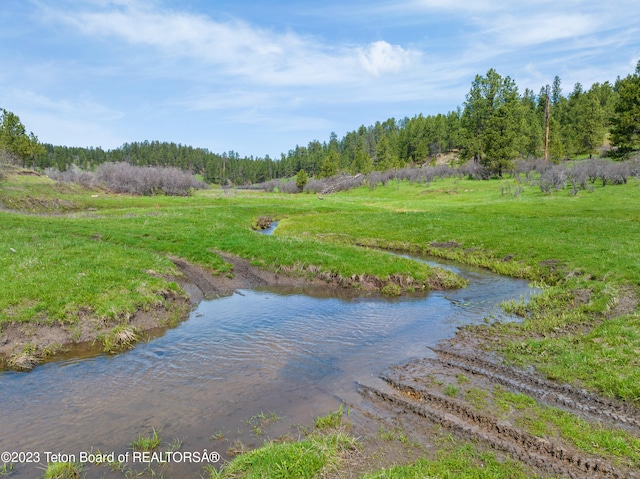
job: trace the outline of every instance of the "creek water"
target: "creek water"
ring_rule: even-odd
[[[200,303],[185,322],[165,334],[120,355],[64,360],[40,366],[30,373],[0,372],[0,451],[39,452],[40,464],[15,464],[12,477],[39,477],[51,453],[78,454],[88,451],[121,454],[131,451],[131,441],[156,429],[163,441],[164,451],[175,438],[181,441],[180,451],[218,451],[226,459],[229,447],[238,439],[246,445],[260,445],[268,433],[271,438],[292,431],[292,424],[312,424],[314,416],[336,410],[341,402],[357,405],[360,400],[355,383],[370,383],[390,365],[432,355],[428,347],[454,335],[459,326],[481,322],[489,317],[499,320],[512,320],[498,306],[501,300],[527,298],[531,290],[525,281],[502,277],[480,269],[451,265],[444,265],[470,280],[466,289],[391,299],[377,297],[339,298],[319,289],[268,289],[239,291],[231,296]],[[161,471],[168,477],[199,477],[203,464],[184,461],[167,463]],[[104,465],[88,467],[88,477],[123,477],[123,472],[113,472]],[[267,428],[251,417],[274,412],[281,420]],[[137,472],[147,465],[143,463],[127,464]]]

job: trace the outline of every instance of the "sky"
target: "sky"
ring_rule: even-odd
[[[18,115],[28,131],[33,131],[42,143],[114,149],[126,142],[158,140],[205,148],[217,153],[233,150],[243,156],[280,158],[280,154],[315,140],[328,141],[332,131],[342,138],[347,132],[385,120],[446,113],[462,106],[476,75],[485,75],[490,68],[515,80],[521,94],[527,87],[537,93],[559,75],[566,96],[578,81],[586,88],[633,73],[640,56],[640,4],[635,0],[391,0],[255,1],[233,0],[0,0],[0,106]]]

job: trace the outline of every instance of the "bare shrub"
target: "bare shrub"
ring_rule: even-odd
[[[278,188],[280,192],[287,193],[291,193],[289,194],[297,193],[300,191],[297,185],[295,180],[291,181],[284,182],[279,184]]]
[[[584,162],[584,166],[588,178],[591,183],[595,183],[596,179],[604,179],[604,172],[609,162],[607,160],[595,159],[591,159]]]
[[[560,190],[566,186],[567,176],[567,170],[564,164],[554,165],[542,173],[540,177],[540,187],[543,192],[548,194],[553,190]]]
[[[0,166],[5,165],[20,166],[21,164],[19,157],[14,153],[7,150],[3,148],[0,148]]]
[[[377,171],[370,173],[367,177],[367,181],[370,189],[374,189],[380,184],[385,185],[388,180],[382,172],[378,172]]]
[[[82,170],[75,166],[65,171],[61,172],[54,168],[49,168],[45,169],[45,174],[50,178],[58,182],[73,183],[79,184],[85,188],[89,189],[98,185],[98,181],[95,175],[91,172]]]
[[[640,178],[640,156],[631,159],[626,162],[628,166],[629,170],[629,174],[630,176],[634,176]]]
[[[567,176],[572,188],[571,193],[575,196],[579,189],[587,190],[588,170],[584,163],[580,162],[578,163],[574,163],[571,168],[567,172]]]
[[[329,179],[313,179],[313,178],[308,180],[308,181],[304,187],[303,191],[309,193],[323,193],[326,188],[328,187],[329,183]]]
[[[410,167],[406,167],[395,170],[393,170],[393,178],[399,180],[411,180],[413,173],[415,169]]]
[[[461,174],[466,175],[469,179],[486,180],[491,178],[491,173],[482,165],[474,161],[468,161],[465,165],[461,165],[458,170]]]
[[[329,193],[341,191],[347,191],[351,189],[357,188],[363,185],[366,180],[366,175],[358,174],[354,176],[345,175],[343,174],[332,178],[332,185],[331,183],[323,193]]]
[[[434,176],[440,178],[459,177],[460,175],[459,170],[455,169],[448,165],[437,165],[429,168],[433,170]]]
[[[5,148],[0,148],[0,179],[3,179],[6,170],[8,166],[16,166],[20,164],[17,155],[4,149]]]
[[[533,182],[536,173],[542,173],[547,170],[553,165],[538,158],[528,158],[526,159],[522,159],[516,160],[511,172],[513,176],[524,174],[525,178],[530,182]]]
[[[173,167],[142,167],[134,166],[124,162],[118,163],[105,163],[99,166],[96,172],[96,178],[108,188],[117,193],[125,193],[137,195],[150,195],[163,194],[171,196],[188,196],[196,189],[206,188],[206,184],[195,179],[192,175]]]
[[[298,193],[299,191],[296,184],[295,178],[293,179],[274,179],[261,183],[238,186],[236,187],[237,189],[256,190],[271,192],[277,191],[287,193]],[[307,191],[306,186],[304,191]]]
[[[640,160],[630,160],[622,162],[618,162],[602,159],[591,159],[575,163],[572,169],[577,172],[574,174],[586,177],[591,183],[595,183],[599,178],[602,182],[603,186],[610,184],[625,184],[629,176],[637,176],[640,172]]]
[[[607,166],[604,168],[603,175],[603,186],[607,182],[611,184],[626,184],[627,180],[630,175],[629,165],[625,162],[609,162]]]
[[[279,190],[283,182],[279,179],[273,179],[263,183],[262,182],[263,187],[264,191],[274,192],[277,188]]]

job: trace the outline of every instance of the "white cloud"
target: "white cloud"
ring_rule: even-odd
[[[217,19],[207,15],[159,9],[150,4],[144,6],[135,1],[120,0],[117,4],[102,1],[103,8],[85,7],[79,11],[49,10],[50,19],[69,25],[86,37],[105,37],[119,39],[133,45],[153,48],[163,55],[163,61],[186,59],[192,59],[218,68],[214,75],[241,77],[250,83],[284,86],[313,86],[355,83],[361,79],[363,71],[374,76],[397,71],[420,55],[384,41],[374,42],[367,46],[327,44],[322,38],[300,35],[290,31],[283,32],[260,27],[235,18]]]
[[[408,0],[410,1],[404,2],[406,7],[413,9],[438,10],[456,11],[467,14],[473,12],[482,11],[484,12],[502,9],[509,3],[505,2],[498,2],[490,0]]]
[[[88,37],[114,37],[134,45],[151,47],[159,51],[167,58],[190,58],[213,65],[220,69],[218,74],[235,75],[251,79],[255,82],[278,84],[318,85],[353,80],[358,72],[357,51],[324,45],[313,38],[305,37],[289,32],[278,32],[258,27],[237,19],[217,20],[205,15],[164,10],[141,6],[134,2],[121,8],[115,8],[111,5],[106,9],[87,11],[50,11],[49,15],[55,20],[71,25],[79,32]]]
[[[104,105],[90,98],[66,99],[53,99],[31,90],[15,88],[0,91],[0,103],[10,110],[18,113],[27,130],[32,131],[38,136],[40,141],[47,143],[72,145],[77,146],[97,146],[116,147],[123,143],[123,138],[110,130],[126,117],[123,112]]]
[[[20,104],[24,108],[28,110],[46,111],[51,113],[55,113],[63,117],[72,118],[81,118],[103,121],[115,121],[121,119],[125,116],[123,112],[114,109],[99,103],[90,98],[82,98],[71,101],[64,99],[53,100],[47,97],[29,90],[20,90],[14,89],[10,93],[13,102]]]
[[[377,41],[370,44],[367,48],[360,51],[360,61],[364,69],[372,75],[377,76],[385,73],[398,71],[411,61],[412,53],[397,45],[392,45],[384,41]]]
[[[106,132],[119,131],[130,139],[171,136],[184,143],[182,136],[201,130],[203,139],[217,130],[226,142],[235,125],[244,124],[247,142],[275,141],[268,132],[312,129],[342,131],[362,123],[398,116],[449,111],[462,102],[474,76],[492,68],[515,79],[521,89],[529,87],[536,91],[558,73],[566,86],[577,80],[588,86],[591,77],[600,82],[633,71],[637,57],[639,11],[632,0],[617,0],[618,6],[592,0],[522,0],[516,3],[493,0],[383,0],[344,2],[330,0],[321,6],[277,4],[274,15],[235,16],[216,2],[169,2],[165,0],[29,0],[37,9],[30,13],[29,24],[41,29],[42,46],[34,51],[39,61],[14,59],[12,71],[0,72],[0,102],[4,85],[13,84],[42,95],[41,103],[24,101],[17,112],[38,111],[53,118],[56,111],[70,129],[73,121],[104,125]],[[236,15],[245,15],[247,6],[229,8]],[[177,117],[184,126],[182,133],[174,122]],[[630,58],[634,58],[632,67],[625,67]],[[120,110],[128,112],[119,121]],[[88,137],[98,132],[84,131]]]
[[[526,15],[516,15],[510,14],[497,16],[491,27],[485,30],[485,34],[493,35],[498,42],[511,48],[523,46],[534,45],[580,37],[594,32],[599,23],[593,16],[577,13],[566,13],[550,14],[541,13]]]

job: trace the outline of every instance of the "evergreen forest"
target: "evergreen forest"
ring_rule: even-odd
[[[16,114],[3,109],[0,130],[0,149],[23,167],[64,171],[73,168],[93,170],[103,163],[125,162],[137,166],[170,166],[201,175],[207,182],[230,186],[246,185],[295,176],[302,170],[311,177],[326,178],[341,172],[355,174],[436,163],[446,154],[461,163],[471,160],[482,165],[494,176],[502,176],[518,158],[543,158],[556,163],[568,159],[590,158],[594,155],[624,158],[640,147],[640,61],[634,73],[611,82],[595,83],[587,90],[579,82],[567,93],[563,90],[561,79],[556,76],[552,84],[542,86],[538,92],[527,89],[520,93],[515,81],[491,69],[484,76],[476,75],[462,106],[451,112],[386,120],[348,132],[341,138],[331,132],[328,141],[313,140],[305,146],[298,145],[276,158],[264,157],[243,157],[234,151],[215,153],[207,149],[160,141],[146,141],[127,143],[111,151],[97,147],[84,147],[41,144],[33,133],[28,134]]]

